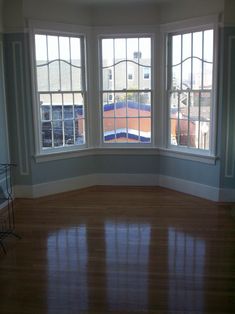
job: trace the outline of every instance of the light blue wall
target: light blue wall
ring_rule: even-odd
[[[1,34],[0,35],[0,163],[6,163],[9,161],[8,150],[8,144],[7,123],[6,108],[5,99],[5,93],[4,76],[4,72],[3,51],[3,38]]]
[[[220,185],[224,188],[235,188],[235,27],[224,27],[222,35],[222,42],[223,42],[221,54],[223,55],[222,66],[223,73],[222,74],[223,79],[222,92],[222,99],[220,111],[221,127],[221,134],[218,135],[221,139],[219,149],[221,157],[221,174],[220,178],[221,182]]]

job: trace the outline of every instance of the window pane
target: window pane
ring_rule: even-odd
[[[115,93],[115,116],[118,117],[125,117],[127,114],[127,101],[126,97],[127,97],[126,93]]]
[[[177,36],[173,36],[172,41],[172,65],[176,65],[180,63],[181,61],[181,35],[175,35]]]
[[[55,147],[62,146],[63,144],[63,132],[62,121],[54,121],[53,124],[53,133],[54,145]]]
[[[48,91],[49,89],[49,82],[48,69],[48,65],[44,66],[37,67],[37,85],[38,91]]]
[[[114,40],[115,44],[114,45],[114,49],[115,63],[116,63],[122,60],[126,60],[127,56],[126,55],[126,39],[120,38],[121,39],[116,39]],[[111,51],[112,53],[112,48]]]
[[[115,141],[115,127],[114,118],[110,119],[112,118],[104,118],[103,121],[103,128],[104,132],[103,137],[104,135],[104,141],[106,142]]]
[[[212,64],[206,63],[204,63],[203,80],[203,85],[204,89],[210,89],[208,90],[212,89],[213,77],[213,68]]]
[[[187,33],[189,34],[184,34],[182,37],[182,42],[183,40],[182,45],[183,45],[182,54],[182,60],[184,60],[188,58],[191,58],[192,52],[191,43],[192,45],[191,40],[191,33]]]
[[[128,142],[139,142],[140,138],[139,137],[139,119],[137,118],[128,118],[127,122],[128,124]]]
[[[130,117],[138,117],[139,115],[139,93],[131,92],[130,91],[127,95],[127,104],[128,102],[127,111],[127,116]]]
[[[126,59],[130,60],[134,60],[140,63],[140,61],[142,58],[142,53],[143,52],[139,51],[139,43],[138,38],[128,38],[127,41],[127,57]],[[135,57],[138,56],[138,58]],[[139,60],[136,60],[137,59]]]
[[[213,30],[206,30],[208,31],[204,31],[204,60],[208,62],[213,62],[213,44],[214,46],[213,39]]]
[[[48,59],[49,61],[53,61],[59,59],[59,52],[58,41],[58,37],[56,36],[47,36],[48,46]]]
[[[80,145],[85,143],[85,119],[81,118],[79,118],[75,120],[75,132],[76,144],[80,144]]]
[[[127,89],[127,67],[126,62],[122,62],[118,64],[114,67],[114,89],[119,90]]]
[[[65,61],[70,62],[70,41],[69,37],[59,37],[59,49],[60,59],[63,60],[67,60]]]
[[[114,67],[110,67],[112,68],[107,68],[103,69],[103,90],[113,90],[114,88],[114,81],[113,79]]]
[[[51,122],[43,122],[42,125],[42,147],[52,147],[52,129]]]
[[[117,118],[115,119],[116,133],[116,141],[119,142],[127,142],[127,122],[126,118]]]
[[[41,107],[41,120],[51,120],[51,115],[50,106],[44,105],[42,106]]]
[[[77,66],[81,66],[81,49],[80,47],[81,43],[80,38],[70,38],[71,55],[71,62],[72,64]]]
[[[202,59],[202,32],[197,32],[193,33],[193,57],[196,57]]]
[[[73,106],[70,106],[66,105],[68,106],[64,106],[64,119],[73,119]]]
[[[176,66],[172,67],[172,75],[171,88],[174,89],[178,90],[181,89],[181,65]]]
[[[46,63],[48,58],[47,55],[47,39],[45,35],[35,35],[35,44],[36,60],[36,64],[42,64]]]
[[[140,67],[140,87],[138,88],[143,89],[151,89],[151,69],[148,67]]]
[[[151,93],[143,92],[145,93],[140,93],[139,98],[139,102],[140,116],[146,116],[150,117],[151,115]]]
[[[182,67],[182,89],[191,89],[191,72],[192,74],[191,67],[191,59],[187,59],[187,60],[183,62]]]
[[[71,87],[73,91],[79,91],[83,90],[82,75],[81,69],[74,67],[71,68],[72,74],[72,87]]]
[[[190,144],[189,142],[190,147],[197,148],[199,147],[198,136],[198,127],[200,118],[199,115],[199,92],[193,92],[195,93],[190,93],[190,120],[191,122],[189,131],[190,137]]]
[[[141,64],[148,66],[152,65],[151,64],[151,38],[139,38],[139,50],[141,54]]]
[[[72,82],[71,81],[72,79],[72,75],[71,70],[72,70],[70,65],[62,61],[60,62],[61,80],[61,90],[64,91],[69,91],[71,90],[71,86]],[[76,81],[76,79],[74,76],[73,79]],[[77,83],[78,85],[78,82],[75,83]],[[73,82],[74,84],[75,82]]]
[[[74,143],[74,121],[72,120],[68,120],[64,121],[64,126],[65,140],[65,144],[68,145],[73,145]]]
[[[202,88],[202,61],[198,59],[194,58],[193,61],[193,89],[197,89],[198,90]]]
[[[114,63],[114,40],[112,39],[103,39],[102,42],[102,67],[109,66],[113,65]]]
[[[61,90],[60,77],[60,62],[58,61],[54,61],[54,62],[49,64],[49,76],[50,80],[49,81],[50,87],[50,91],[56,91]]]
[[[140,141],[143,142],[147,143],[150,142],[151,136],[151,119],[149,118],[140,118]]]
[[[139,68],[137,64],[134,64],[130,62],[127,62],[127,72],[128,78],[127,85],[127,89],[138,89],[138,82]]]

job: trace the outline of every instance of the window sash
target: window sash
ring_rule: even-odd
[[[34,33],[35,51],[35,63],[37,88],[38,116],[39,124],[38,122],[40,150],[41,152],[57,150],[67,150],[74,147],[79,148],[83,148],[86,144],[86,115],[85,86],[85,73],[84,50],[84,40],[83,36],[68,35],[57,33],[52,35],[47,33]],[[40,84],[43,77],[42,75],[40,79],[40,73],[39,69],[43,67],[47,69],[47,84],[46,88],[41,88]],[[58,82],[58,91],[51,83],[51,76],[54,80],[57,77],[50,67],[57,62]],[[41,40],[45,39],[46,43],[44,47],[46,51],[40,50],[41,46],[37,51],[37,45],[43,44],[37,41],[38,36]],[[38,65],[37,56],[39,53],[47,55],[46,59]],[[41,102],[41,97],[46,95],[47,95],[50,102],[46,105]],[[57,47],[49,45],[49,38],[53,38],[55,46],[57,40]],[[44,120],[42,111],[46,109],[49,118]],[[66,50],[60,46],[60,41],[67,42]],[[78,70],[75,77],[74,69]],[[60,101],[52,99],[57,97]],[[67,66],[67,71],[64,70]]]
[[[175,147],[185,149],[185,148],[200,151],[206,151],[210,152],[212,148],[212,143],[213,121],[212,117],[213,111],[213,103],[214,99],[213,95],[214,71],[214,30],[208,28],[190,32],[190,31],[173,34],[168,34],[168,46],[167,89],[168,111],[168,119],[169,123],[168,134],[168,144],[171,148]],[[212,54],[210,62],[205,59],[205,47],[204,36],[207,31],[212,31]],[[195,34],[201,34],[201,42],[197,43],[201,48],[201,56],[195,56],[194,39]],[[211,73],[209,73],[211,86],[205,86],[206,78],[204,70],[205,64],[211,64]],[[189,51],[185,51],[183,37],[190,36],[190,44]],[[174,39],[178,40],[180,37],[179,49],[181,51],[174,54]],[[197,77],[196,73],[197,69],[194,63],[195,59],[199,61],[197,65],[201,66],[198,82],[195,84]],[[187,69],[189,78],[187,84],[184,83],[184,67]],[[209,94],[209,105],[203,107],[204,97]],[[189,72],[185,64],[188,61],[188,67],[192,69]],[[174,67],[179,67],[178,72],[174,72]],[[172,101],[172,95],[175,95],[176,101]],[[183,104],[183,98],[188,99]]]
[[[113,52],[112,61],[105,63],[103,51],[103,40],[108,39],[105,37],[100,39],[101,45],[101,59],[100,66],[101,88],[100,94],[102,117],[102,138],[103,144],[140,144],[152,143],[152,97],[151,74],[150,76],[147,88],[143,88],[145,83],[143,83],[144,69],[151,68],[151,37],[147,36],[143,37],[139,36],[127,37],[117,37],[107,38],[112,41],[113,46],[112,54]],[[142,64],[140,58],[143,56],[139,50],[140,40],[146,37],[150,42],[149,52],[150,58],[147,62],[150,64]],[[125,43],[124,51],[118,52],[121,56],[119,61],[116,57],[116,44],[115,39]],[[128,39],[138,42],[137,51],[133,51],[131,58],[128,50]],[[112,69],[112,82],[105,82],[105,73],[106,69]],[[143,113],[144,102],[139,99],[144,99],[144,97],[148,97],[147,113]],[[124,74],[120,76],[120,69],[121,65]],[[108,115],[107,111],[107,107],[111,107]],[[108,124],[113,125],[112,129]],[[110,99],[108,95],[113,95]],[[132,77],[129,77],[130,72]],[[141,125],[144,129],[141,130]]]

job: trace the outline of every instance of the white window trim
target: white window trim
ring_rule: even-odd
[[[32,79],[32,88],[33,110],[34,129],[35,149],[35,156],[41,156],[46,155],[50,156],[54,153],[57,154],[80,150],[89,147],[91,140],[90,142],[89,126],[88,128],[89,120],[88,92],[87,73],[84,73],[85,84],[84,89],[84,93],[85,127],[85,133],[86,143],[81,145],[73,145],[69,146],[44,149],[42,147],[42,141],[40,132],[41,126],[40,109],[38,105],[38,95],[36,73],[36,65],[35,38],[35,34],[55,35],[59,36],[60,35],[80,37],[84,38],[84,59],[85,65],[87,62],[87,56],[85,47],[86,43],[86,39],[90,34],[90,29],[86,27],[81,27],[76,25],[72,25],[57,23],[51,23],[43,22],[35,20],[30,20],[29,23],[30,49],[31,55],[30,55]],[[86,72],[86,65],[85,70]]]
[[[164,54],[162,57],[162,61],[164,65],[164,86],[162,86],[162,90],[164,90],[164,94],[162,97],[162,103],[165,107],[164,112],[165,117],[164,118],[165,123],[164,130],[165,135],[164,136],[165,141],[164,145],[167,149],[177,153],[179,152],[193,154],[200,156],[207,156],[216,157],[217,122],[217,88],[218,58],[218,27],[219,23],[218,16],[203,17],[186,20],[179,22],[175,22],[167,24],[161,26],[161,30],[164,49]],[[208,151],[171,145],[169,142],[169,129],[168,110],[167,87],[167,38],[168,34],[173,33],[192,32],[205,30],[206,29],[214,29],[214,48],[213,71],[213,80],[212,101],[211,120],[210,143],[210,150]]]

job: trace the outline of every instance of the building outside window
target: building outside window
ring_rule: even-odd
[[[104,143],[151,143],[151,121],[152,93],[150,71],[149,72],[149,79],[147,83],[143,80],[142,70],[146,68],[150,70],[151,66],[151,37],[126,37],[121,38],[101,38],[101,72],[102,84],[101,97],[102,108],[103,140]],[[110,85],[109,74],[111,70],[113,74],[113,80]],[[110,100],[109,94],[113,93],[113,99]]]
[[[211,28],[200,31],[170,34],[168,38],[168,93],[169,123],[170,127],[169,134],[169,142],[171,146],[188,148],[207,151],[211,150],[212,115],[213,105],[213,74],[214,46],[214,32]]]
[[[42,34],[35,34],[35,47],[36,67],[37,89],[38,108],[40,113],[39,134],[42,152],[49,149],[63,148],[82,145],[86,144],[85,123],[84,79],[83,38],[79,37]]]
[[[143,77],[145,80],[150,79],[150,68],[146,67],[144,67],[143,70]]]

